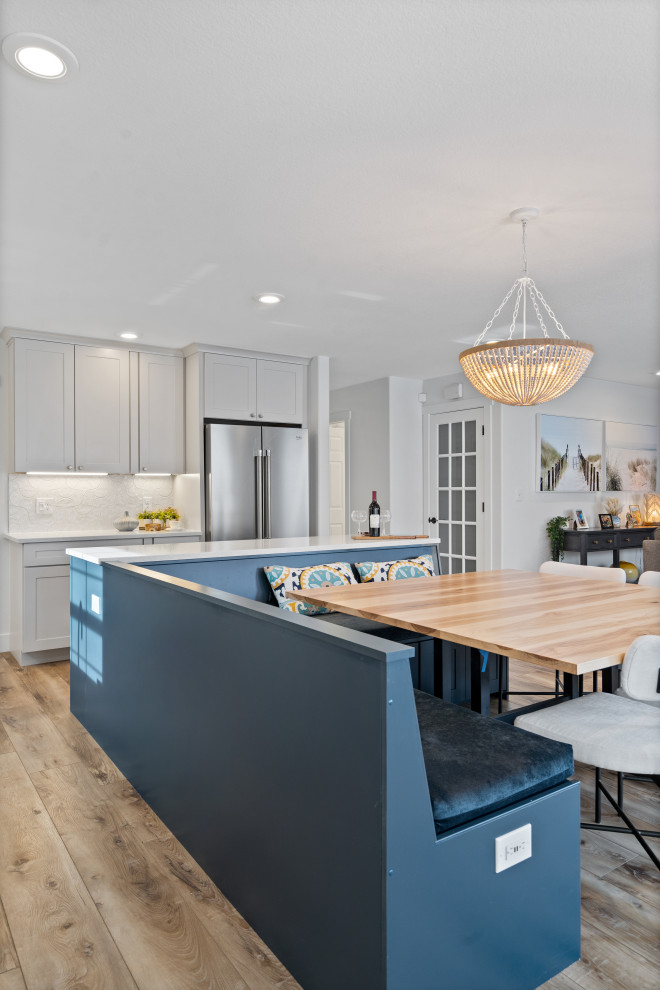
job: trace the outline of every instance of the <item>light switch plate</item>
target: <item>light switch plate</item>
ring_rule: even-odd
[[[531,824],[527,824],[519,828],[496,838],[495,843],[495,872],[499,873],[519,863],[532,856],[532,831]]]

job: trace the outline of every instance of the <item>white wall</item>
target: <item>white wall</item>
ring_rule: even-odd
[[[335,411],[350,411],[350,510],[361,508],[367,510],[373,489],[377,490],[380,507],[389,507],[390,499],[389,476],[389,391],[387,378],[330,391],[330,419]]]
[[[8,526],[7,490],[8,438],[8,348],[0,341],[0,534],[7,532]],[[0,651],[9,650],[10,607],[9,600],[9,566],[10,544],[0,537]]]
[[[422,523],[422,412],[418,397],[422,381],[412,379],[386,378],[331,391],[330,396],[331,417],[334,412],[350,411],[350,509],[368,507],[372,491],[376,490],[381,508],[389,508],[392,514],[391,533],[417,533]]]
[[[417,379],[389,378],[389,417],[390,427],[389,452],[390,508],[395,525],[390,532],[411,535],[427,532],[422,523],[423,503],[422,474],[419,468],[422,461],[422,406],[419,400],[422,383]]]
[[[310,519],[310,534],[323,536],[329,533],[329,358],[325,356],[317,356],[311,360],[308,371],[308,413],[307,422],[309,433]]]

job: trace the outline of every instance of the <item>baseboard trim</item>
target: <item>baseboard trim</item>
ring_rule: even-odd
[[[0,634],[0,652],[10,652],[10,637],[8,633],[6,634]]]

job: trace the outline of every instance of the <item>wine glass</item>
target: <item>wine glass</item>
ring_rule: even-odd
[[[351,513],[351,519],[356,525],[356,535],[360,536],[361,532],[362,523],[366,522],[367,516],[366,510],[360,509],[354,509]]]
[[[391,513],[389,509],[381,509],[380,516],[381,531],[381,535],[389,535],[389,524],[391,520]]]

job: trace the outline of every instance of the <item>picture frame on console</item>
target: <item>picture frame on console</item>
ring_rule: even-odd
[[[599,520],[601,529],[606,529],[613,528],[613,516],[609,513],[599,513]]]
[[[633,527],[642,527],[642,521],[640,509],[639,505],[629,505],[629,512],[631,516],[631,523]]]
[[[583,510],[577,508],[574,512],[574,520],[578,529],[588,529],[588,523],[583,511]]]

